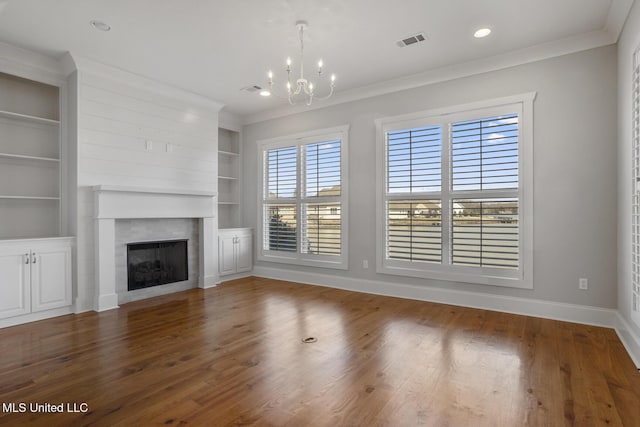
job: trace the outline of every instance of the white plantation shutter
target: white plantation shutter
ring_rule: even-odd
[[[308,265],[320,265],[335,268],[346,268],[347,257],[344,224],[346,213],[345,204],[346,186],[343,178],[346,174],[344,158],[346,154],[344,143],[347,128],[337,128],[339,132],[333,132],[323,136],[299,137],[262,144],[262,178],[262,250],[259,255],[263,259]]]
[[[441,211],[439,200],[390,200],[387,205],[387,255],[389,259],[432,262],[441,262],[442,254]]]
[[[342,183],[341,140],[330,140],[316,143],[306,144],[304,148],[305,158],[305,196],[302,207],[304,217],[302,253],[334,256],[341,255],[342,225],[341,216],[341,187]]]
[[[451,126],[451,146],[453,191],[466,190],[511,189],[518,188],[519,169],[518,164],[518,116],[514,114],[506,116],[480,119],[454,123]]]
[[[303,227],[304,244],[302,249],[303,253],[335,256],[341,254],[341,212],[340,203],[307,203],[303,205],[304,219],[304,229]]]
[[[305,197],[321,197],[340,196],[341,170],[341,142],[338,140],[308,144],[304,147],[306,163],[305,174],[306,178],[305,193]]]
[[[640,57],[639,59],[640,51],[636,51],[634,55],[634,67],[633,71],[632,96],[633,109],[632,114],[632,179],[632,261],[632,318],[637,325],[640,326]]]
[[[386,230],[386,255],[389,259],[420,262],[440,262],[442,255],[442,240],[440,200],[425,199],[424,195],[431,192],[440,192],[442,184],[442,127],[438,125],[396,130],[386,133],[386,191],[389,198],[385,206]]]
[[[420,277],[430,277],[529,288],[530,275],[525,279],[523,264],[523,249],[527,248],[526,259],[530,260],[530,247],[523,244],[523,171],[522,118],[525,102],[530,112],[535,93],[519,98],[513,96],[511,103],[499,101],[484,108],[476,106],[467,110],[441,112],[421,118],[414,114],[378,121],[382,144],[382,177],[379,182],[383,206],[379,211],[384,222],[380,236],[382,272]],[[527,126],[527,136],[532,134]]]
[[[296,196],[297,186],[297,147],[294,146],[268,150],[266,156],[267,167],[265,169],[265,175],[267,182],[267,192],[266,197],[270,199],[277,198],[291,198]]]
[[[518,268],[519,264],[518,199],[453,199],[452,264],[502,268]]]
[[[413,193],[429,191],[440,191],[441,181],[442,130],[440,126],[426,127],[389,132],[387,136],[387,192],[392,193]]]
[[[264,196],[265,202],[263,214],[263,248],[267,250],[297,252],[297,206],[295,202],[297,191],[297,176],[298,172],[297,163],[298,149],[294,146],[267,150],[264,155]]]
[[[471,191],[477,194],[474,199],[453,199],[452,204],[453,221],[452,232],[452,264],[474,266],[518,269],[519,263],[519,214],[518,187],[519,181],[518,114],[509,114],[451,123],[451,159],[452,197],[458,192]],[[494,193],[488,190],[500,190],[501,194],[510,197],[497,199]]]

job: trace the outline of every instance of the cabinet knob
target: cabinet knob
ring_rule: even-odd
[[[25,255],[25,264],[29,264],[30,262],[30,255],[31,254],[27,253]]]
[[[32,253],[32,264],[36,264],[37,260],[37,255],[34,253]]]

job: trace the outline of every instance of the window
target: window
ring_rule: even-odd
[[[269,261],[347,269],[347,234],[344,226],[347,222],[347,208],[346,150],[348,126],[311,133],[267,140],[259,141],[260,187],[259,203],[261,207],[260,230],[261,241],[259,259]]]
[[[465,282],[531,288],[532,228],[530,211],[532,207],[532,148],[532,106],[535,93],[450,108],[378,120],[378,241],[378,272]]]

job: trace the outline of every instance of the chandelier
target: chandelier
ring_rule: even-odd
[[[304,31],[308,26],[308,22],[300,20],[295,23],[299,33],[300,45],[300,65],[299,76],[296,80],[292,81],[292,62],[290,56],[286,61],[286,71],[287,75],[286,92],[285,96],[279,96],[274,90],[274,75],[272,71],[268,71],[268,77],[269,91],[263,94],[267,96],[271,94],[282,98],[286,98],[292,106],[302,100],[309,106],[310,106],[314,99],[325,100],[332,96],[334,90],[335,80],[335,75],[331,74],[328,84],[328,90],[320,88],[325,94],[318,94],[318,85],[327,86],[326,79],[323,73],[323,61],[319,60],[316,74],[315,81],[308,80],[304,75]]]

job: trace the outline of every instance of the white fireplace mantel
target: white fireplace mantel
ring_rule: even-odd
[[[212,192],[171,189],[99,185],[93,187],[94,197],[95,247],[96,283],[96,295],[95,310],[100,311],[118,308],[118,298],[116,293],[115,254],[115,219],[166,218],[198,218],[200,223],[199,287],[206,288],[215,286],[217,279],[217,253],[215,216],[216,204],[216,194]]]

